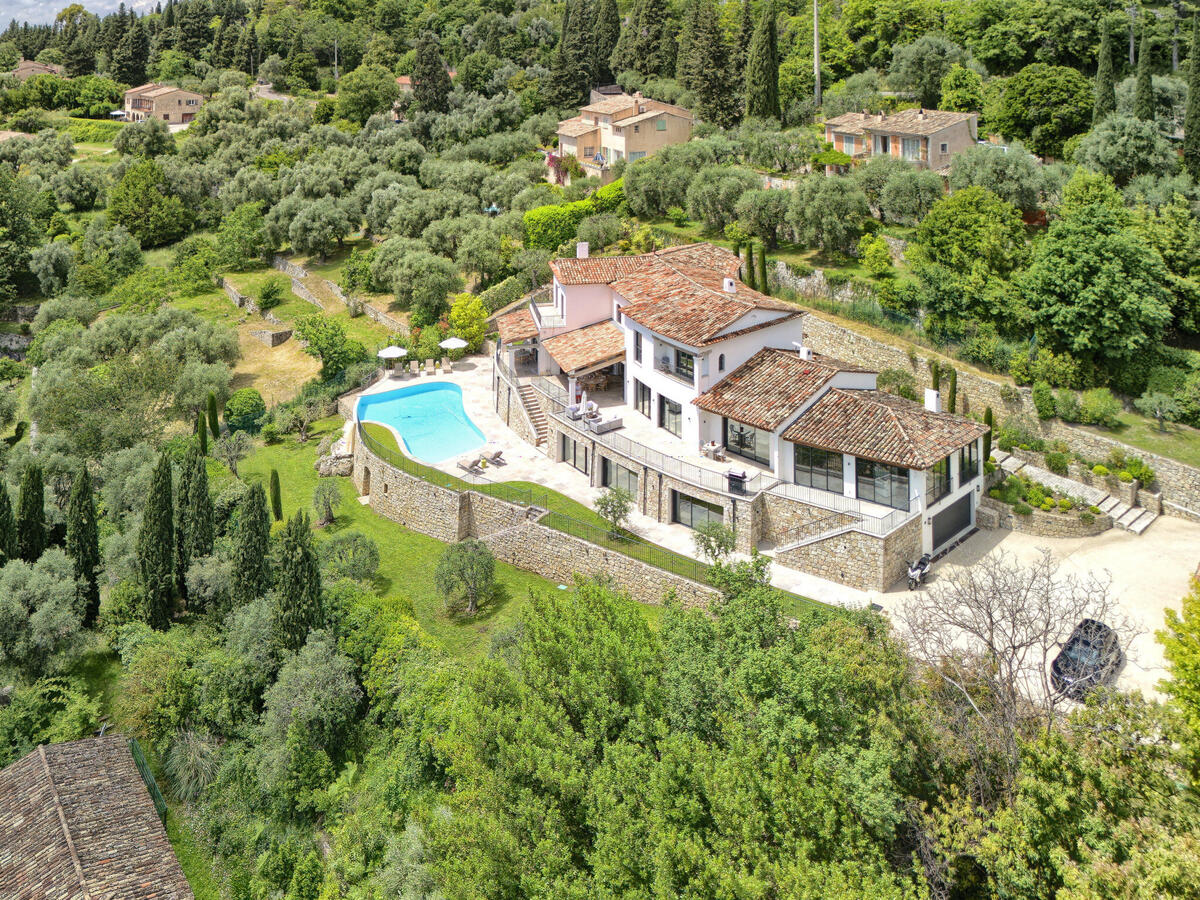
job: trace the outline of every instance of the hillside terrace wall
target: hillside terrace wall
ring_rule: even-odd
[[[983,497],[980,506],[995,512],[998,526],[1026,534],[1043,537],[1087,537],[1099,535],[1113,527],[1112,517],[1103,514],[1095,516],[1091,523],[1080,520],[1078,509],[1065,512],[1048,512],[1035,507],[1028,515],[1017,515],[1011,506],[989,497]]]
[[[920,557],[921,519],[917,516],[883,539],[855,531],[848,531],[777,554],[776,559],[780,564],[863,590],[885,590],[906,574],[908,561]]]

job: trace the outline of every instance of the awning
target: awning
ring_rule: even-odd
[[[621,329],[610,319],[599,323],[558,335],[543,341],[543,347],[568,376],[576,376],[624,360],[625,350],[625,337]]]

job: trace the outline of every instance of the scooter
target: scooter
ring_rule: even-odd
[[[910,591],[914,590],[919,586],[923,584],[931,565],[931,554],[924,554],[920,559],[909,564],[907,573],[908,587]]]

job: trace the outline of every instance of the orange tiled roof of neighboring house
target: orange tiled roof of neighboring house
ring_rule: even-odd
[[[646,256],[614,256],[610,257],[563,258],[552,260],[549,265],[556,279],[561,285],[606,284],[640,270],[645,264]]]
[[[776,431],[802,405],[811,398],[840,371],[862,372],[867,370],[815,353],[812,359],[803,359],[795,349],[765,347],[760,350],[711,389],[693,401],[701,409],[768,431]]]
[[[860,135],[865,133],[864,127],[869,116],[860,112],[850,112],[826,120],[825,125],[838,133]]]
[[[510,344],[536,337],[538,334],[538,330],[529,307],[524,307],[504,315],[496,320],[501,344]]]
[[[603,365],[622,360],[625,353],[625,341],[623,331],[611,320],[604,321],[545,339],[541,344],[554,360],[569,376]]]
[[[913,108],[905,110],[886,116],[881,120],[876,117],[868,117],[865,127],[868,132],[896,133],[926,136],[932,135],[954,125],[969,121],[977,117],[975,113],[956,112]]]
[[[568,137],[578,137],[596,130],[596,125],[583,122],[582,117],[575,117],[560,122],[558,126],[557,133]]]
[[[914,402],[876,390],[853,390],[834,388],[826,392],[794,423],[782,433],[784,438],[795,443],[913,469],[926,470],[954,451],[982,436],[988,428],[980,423],[949,413],[935,413]]]

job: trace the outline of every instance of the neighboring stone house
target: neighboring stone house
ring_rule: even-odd
[[[555,260],[549,302],[531,304],[499,318],[498,365],[517,379],[526,422],[541,423],[536,439],[550,456],[589,474],[595,487],[619,484],[639,499],[639,510],[662,521],[694,526],[713,519],[738,526],[742,551],[769,543],[780,563],[863,587],[884,589],[900,575],[904,557],[941,551],[973,528],[983,481],[982,452],[983,424],[941,411],[938,392],[928,391],[924,406],[877,390],[876,373],[811,351],[804,342],[802,313],[795,306],[771,298],[739,282],[740,258],[710,244],[685,245],[638,256],[591,257],[582,243],[575,258]],[[851,533],[869,563],[863,571],[827,568],[816,544]],[[602,409],[590,426],[578,415],[585,400],[597,401]],[[513,403],[498,379],[496,406],[503,416]],[[750,507],[738,513],[737,499]]]
[[[132,756],[129,738],[116,735],[41,746],[0,772],[0,898],[12,900],[195,900],[173,851],[146,784]]]
[[[55,64],[22,59],[10,74],[19,81],[23,82],[36,75],[45,74],[61,76],[63,72],[63,66]]]
[[[920,109],[907,109],[893,114],[854,112],[831,118],[825,122],[825,140],[855,160],[864,160],[873,156],[886,155],[907,160],[915,165],[945,174],[953,155],[975,145],[977,141],[978,114]],[[827,175],[839,167],[826,166]]]
[[[664,147],[689,141],[695,119],[689,110],[634,94],[612,93],[601,89],[592,93],[591,102],[580,109],[579,115],[559,123],[557,156],[576,156],[588,176],[598,176],[605,184],[612,180],[611,166],[622,158],[631,162],[653,155]]]
[[[199,93],[171,86],[154,83],[148,83],[126,91],[124,95],[124,119],[128,121],[142,121],[148,119],[159,119],[170,124],[190,123],[206,99]]]

